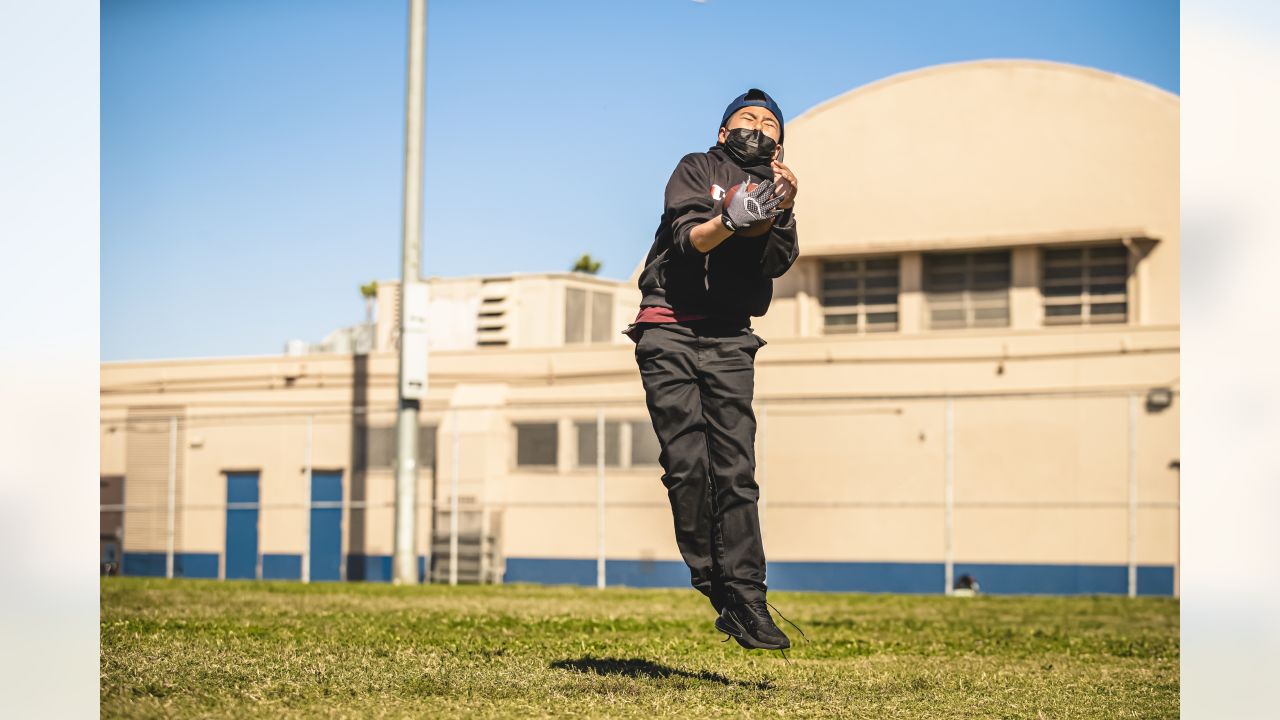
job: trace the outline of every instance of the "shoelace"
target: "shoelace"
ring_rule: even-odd
[[[766,600],[766,605],[773,610],[788,623],[798,631],[806,642],[811,642],[800,627],[788,619],[774,606]],[[779,649],[785,661],[789,666],[791,664],[784,649]]]
[[[776,612],[781,617],[799,632],[804,640],[807,642],[811,642],[807,637],[802,629],[783,615],[778,609],[766,600],[766,604]]]
[[[800,632],[802,638],[807,642],[811,642],[802,629],[783,615],[780,610],[765,599],[765,604],[776,612],[785,621]],[[785,650],[780,648],[779,650],[785,662],[789,665],[791,664],[786,654]],[[721,642],[727,642],[732,637],[726,636]]]

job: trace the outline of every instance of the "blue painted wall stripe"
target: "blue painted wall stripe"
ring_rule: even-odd
[[[956,563],[955,576],[970,574],[979,582],[981,592],[992,594],[1126,594],[1128,586],[1128,566],[997,564],[982,564]]]
[[[528,582],[546,584],[563,584],[596,585],[596,559],[520,558],[507,558],[504,582]],[[683,583],[689,584],[687,573]]]
[[[264,580],[301,580],[301,555],[289,554],[262,554],[262,576]]]
[[[769,563],[769,586],[776,590],[939,594],[943,588],[943,565],[938,563],[777,562]],[[1127,590],[1127,566],[1083,565],[960,563],[955,566],[956,577],[968,572],[977,579],[984,594],[1125,594]],[[505,582],[594,586],[596,581],[596,560],[577,558],[507,558]],[[689,571],[682,561],[668,560],[648,561],[619,559],[606,561],[607,585],[634,587],[690,587]],[[348,554],[348,580],[390,582],[391,556]],[[1146,596],[1172,596],[1174,568],[1170,566],[1138,566],[1138,594]],[[175,574],[180,577],[217,577],[217,553],[180,553],[175,555]],[[126,552],[122,560],[123,575],[163,577],[165,573],[165,553]],[[300,555],[270,554],[263,556],[263,579],[300,579]],[[426,558],[418,556],[419,580],[425,580]]]
[[[906,593],[942,593],[945,582],[945,569],[943,563],[842,562],[767,562],[767,582],[770,589],[845,592]]]
[[[377,555],[347,554],[347,581],[365,581],[390,582],[392,577],[392,557],[388,555]],[[419,582],[425,582],[426,557],[419,554],[417,565],[419,578]]]
[[[391,556],[381,555],[348,554],[347,559],[347,579],[354,581],[376,581],[389,582],[391,578]]]
[[[219,570],[219,555],[215,553],[175,553],[175,577],[217,579]],[[161,574],[163,576],[163,566]]]
[[[217,578],[219,557],[218,553],[174,553],[174,577],[205,578]],[[164,577],[166,573],[166,554],[162,552],[125,552],[122,558],[121,574],[131,576]]]
[[[678,587],[690,585],[691,581],[690,571],[682,562],[647,560],[606,560],[606,584],[633,587]],[[595,560],[591,560],[590,572],[591,576],[590,584],[594,585],[596,572]],[[508,573],[511,568],[508,561]]]
[[[768,581],[770,589],[841,592],[942,594],[944,585],[944,565],[939,563],[813,562],[776,561],[768,563]],[[1120,565],[986,564],[962,563],[955,566],[956,578],[965,573],[975,576],[984,594],[1125,594],[1127,590],[1127,566]],[[594,586],[596,582],[596,560],[581,558],[507,558],[505,582],[522,582]],[[606,560],[606,584],[636,587],[690,587],[689,571],[681,561]],[[1173,594],[1173,566],[1139,566],[1138,571],[1139,594],[1169,596]]]
[[[125,552],[122,557],[121,570],[122,575],[150,577],[166,577],[166,553],[136,552]]]
[[[1138,595],[1172,596],[1174,585],[1174,568],[1170,566],[1138,566],[1137,571],[1137,591]]]

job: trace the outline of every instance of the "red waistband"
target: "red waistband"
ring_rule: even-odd
[[[682,322],[705,319],[709,316],[699,314],[678,312],[666,307],[654,306],[643,306],[640,310],[634,322],[639,323],[643,322],[652,323]]]

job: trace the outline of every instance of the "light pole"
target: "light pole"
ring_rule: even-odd
[[[403,211],[402,266],[400,301],[396,486],[393,576],[395,584],[417,584],[416,519],[416,497],[418,470],[418,416],[421,400],[425,397],[427,381],[426,322],[426,286],[420,279],[421,208],[423,167],[423,129],[425,61],[426,0],[410,0]]]

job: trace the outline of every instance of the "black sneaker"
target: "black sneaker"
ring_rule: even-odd
[[[742,647],[750,649],[772,649],[782,650],[791,647],[790,639],[776,626],[769,613],[764,598],[739,604],[732,604],[725,607],[715,622],[716,628],[734,638]]]

